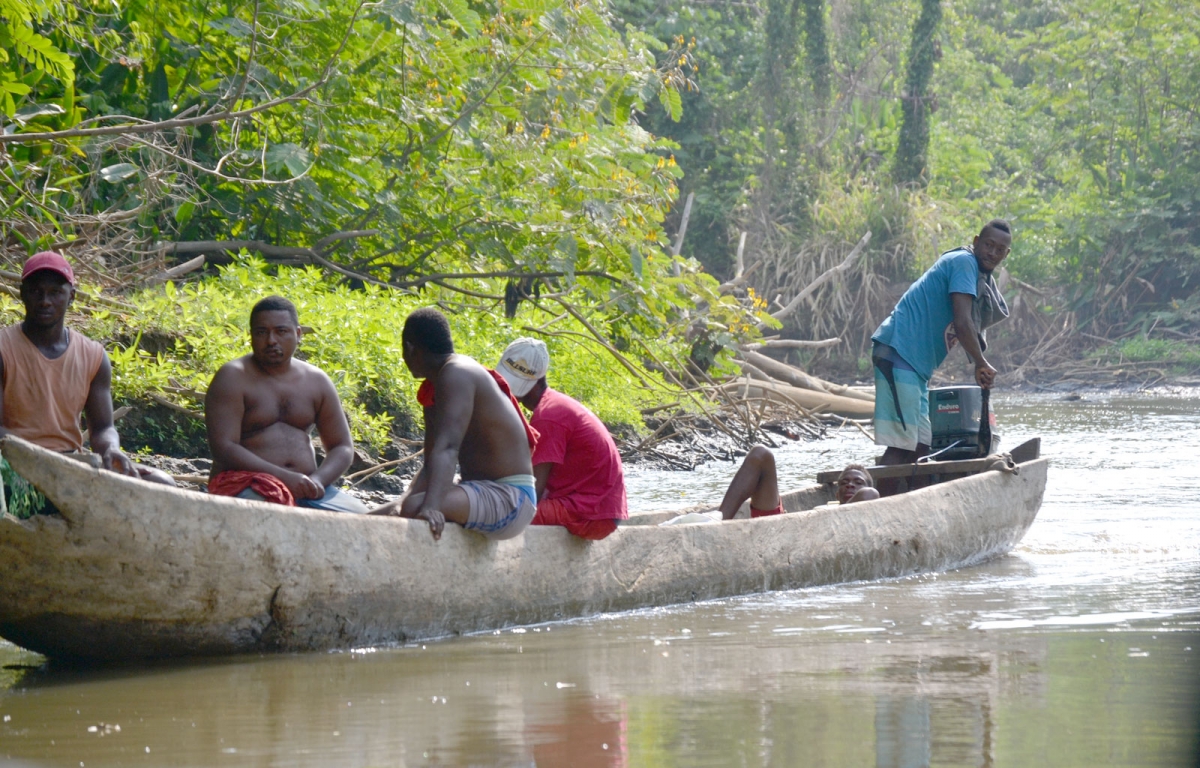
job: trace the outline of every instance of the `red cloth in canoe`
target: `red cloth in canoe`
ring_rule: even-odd
[[[498,385],[502,393],[508,397],[522,423],[527,437],[529,448],[532,453],[540,436],[537,430],[530,426],[517,400],[512,394],[507,382],[502,376],[492,369],[486,369]],[[421,383],[417,393],[417,402],[424,407],[432,407],[434,403],[434,388],[431,382],[427,379]]]
[[[285,484],[273,475],[248,471],[237,471],[232,470],[222,472],[211,478],[208,484],[208,492],[215,495],[236,496],[248,487],[263,497],[265,501],[288,506],[295,506],[293,495]]]

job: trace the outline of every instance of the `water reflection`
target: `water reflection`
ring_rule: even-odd
[[[1194,680],[1178,673],[1195,670],[1196,616],[1153,632],[1126,628],[1026,634],[971,632],[964,637],[913,637],[897,629],[866,637],[815,628],[807,634],[775,633],[771,616],[743,635],[725,633],[739,605],[699,605],[683,617],[674,611],[574,624],[547,631],[470,638],[424,647],[365,653],[251,659],[181,668],[91,674],[53,669],[28,673],[0,699],[0,757],[37,765],[368,765],[686,766],[691,765],[1103,765],[1111,754],[1135,755],[1137,765],[1184,765],[1195,733]]]

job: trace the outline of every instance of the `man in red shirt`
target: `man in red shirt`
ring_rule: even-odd
[[[529,338],[518,338],[506,348],[496,369],[508,383],[513,395],[531,412],[530,425],[541,435],[531,459],[539,502],[532,525],[561,525],[576,536],[596,540],[604,538],[616,530],[617,522],[628,518],[626,495],[620,455],[608,431],[600,420],[578,401],[548,387],[545,377],[549,366],[549,355],[544,342]]]

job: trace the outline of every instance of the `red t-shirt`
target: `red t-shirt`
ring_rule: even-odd
[[[545,499],[561,499],[581,520],[628,519],[628,512],[621,459],[614,442],[602,422],[579,402],[563,394],[547,388],[529,420],[540,436],[532,456],[532,464],[550,463],[555,465],[547,482]]]

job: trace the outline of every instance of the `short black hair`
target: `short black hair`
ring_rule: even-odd
[[[280,296],[272,295],[259,300],[252,308],[250,314],[250,324],[253,325],[254,319],[257,314],[261,312],[272,311],[287,311],[290,315],[295,325],[299,326],[298,313],[296,307],[290,300]]]
[[[426,307],[414,311],[408,315],[403,328],[402,340],[435,355],[452,354],[454,349],[450,328],[447,318],[438,310],[432,307]]]
[[[979,236],[983,236],[988,229],[995,229],[1010,235],[1011,238],[1012,233],[1011,226],[1007,220],[996,218],[988,222],[980,231]]]
[[[859,463],[850,463],[844,468],[839,476],[839,481],[847,472],[853,470],[858,471],[866,477],[867,486],[874,488],[874,479],[867,467]]]

